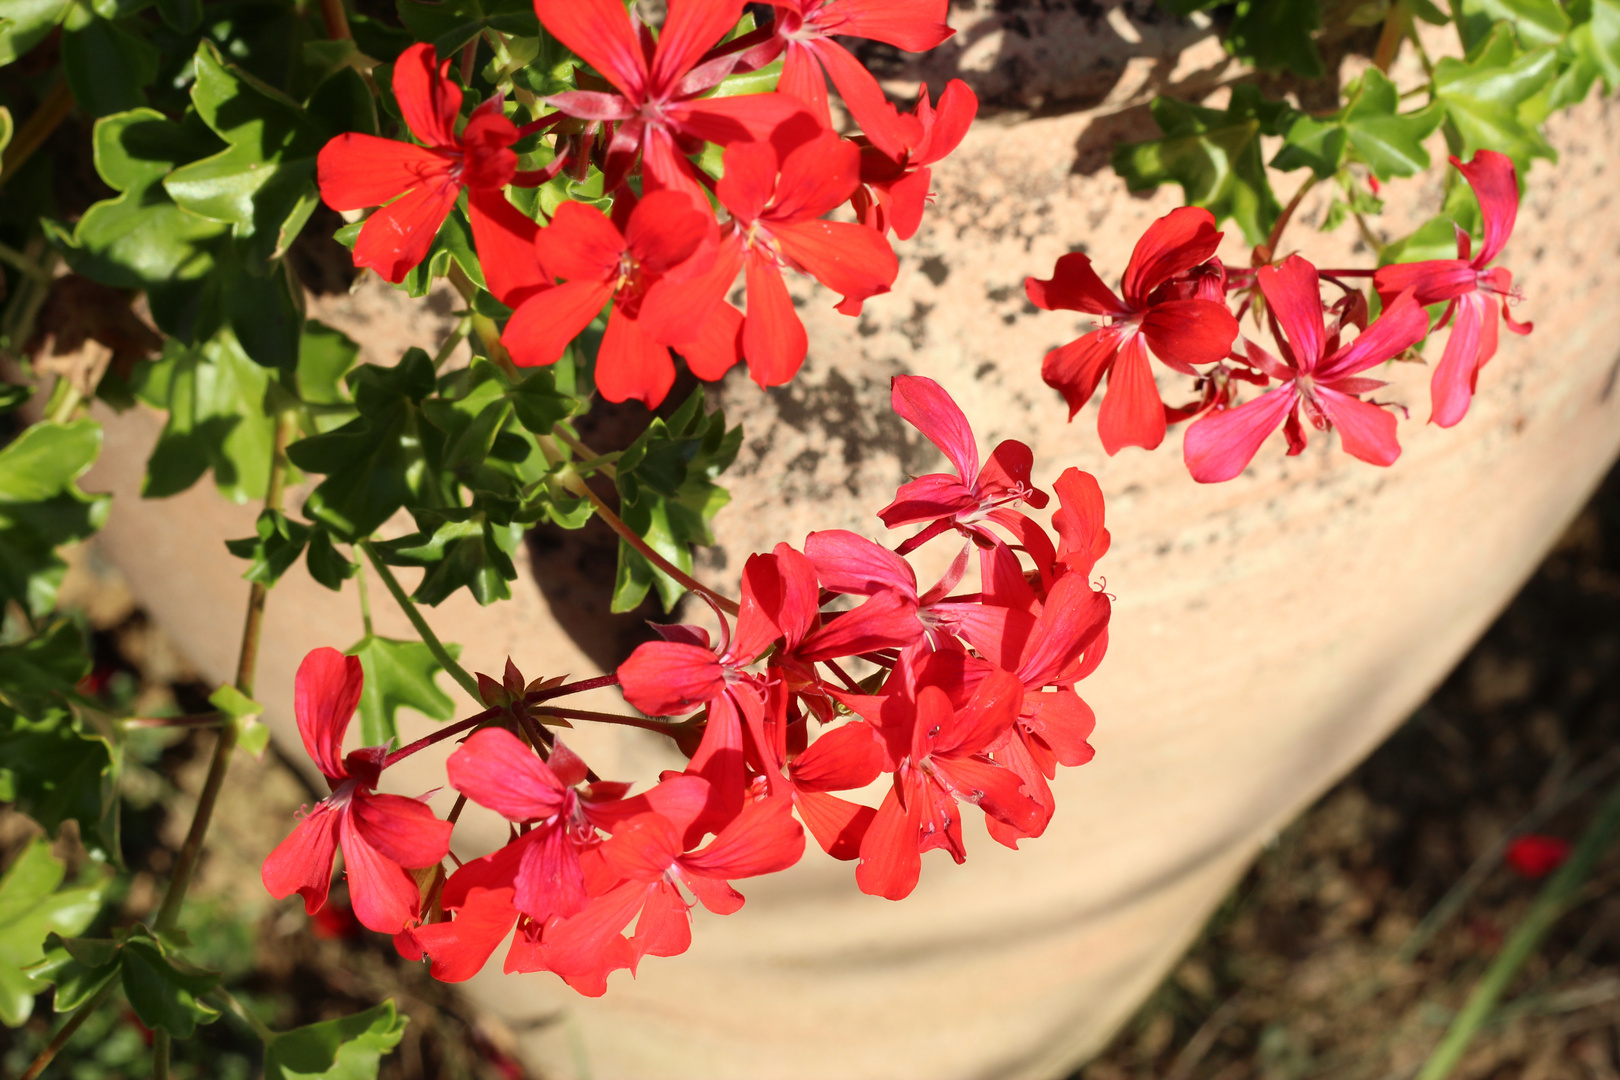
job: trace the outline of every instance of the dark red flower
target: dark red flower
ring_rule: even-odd
[[[1377,270],[1373,285],[1386,306],[1400,293],[1411,290],[1419,306],[1448,301],[1441,325],[1451,320],[1451,334],[1431,381],[1432,422],[1442,427],[1453,426],[1466,416],[1481,368],[1494,356],[1498,344],[1496,310],[1512,332],[1528,335],[1534,324],[1515,322],[1508,307],[1519,298],[1512,284],[1512,273],[1503,267],[1487,268],[1507,243],[1514,225],[1520,196],[1512,160],[1496,151],[1480,150],[1467,165],[1454,156],[1449,159],[1467,179],[1478,198],[1484,222],[1484,240],[1478,254],[1470,258],[1471,239],[1467,231],[1457,228],[1458,259],[1388,265]]]
[[[395,62],[393,88],[408,128],[425,146],[350,132],[330,140],[317,157],[317,175],[323,201],[340,212],[379,206],[361,228],[353,253],[355,265],[373,268],[388,281],[397,283],[425,258],[440,227],[463,188],[496,193],[517,178],[517,158],[510,146],[520,138],[519,129],[502,114],[500,97],[491,98],[475,109],[459,136],[454,129],[462,101],[462,90],[447,78],[450,59],[436,65],[433,46],[419,43],[408,47]]]
[[[1204,299],[1183,298],[1173,282],[1211,259],[1222,237],[1210,212],[1199,207],[1182,207],[1155,221],[1136,245],[1122,281],[1123,299],[1105,286],[1083,253],[1062,255],[1050,280],[1025,279],[1029,301],[1045,310],[1073,310],[1106,317],[1109,322],[1046,354],[1041,372],[1045,382],[1065,395],[1071,418],[1088,402],[1105,375],[1109,381],[1099,416],[1099,435],[1110,456],[1125,446],[1158,447],[1166,432],[1166,417],[1148,360],[1149,352],[1176,371],[1195,375],[1194,365],[1214,363],[1225,358],[1239,330],[1236,320],[1223,304]]]
[[[1422,338],[1428,329],[1427,316],[1407,292],[1396,298],[1372,324],[1348,344],[1340,346],[1338,333],[1327,333],[1317,271],[1309,262],[1294,254],[1279,267],[1262,267],[1258,272],[1259,286],[1283,333],[1278,343],[1286,359],[1280,360],[1250,341],[1248,356],[1253,365],[1281,383],[1243,406],[1212,412],[1188,427],[1183,454],[1193,478],[1204,483],[1228,480],[1242,472],[1267,436],[1284,425],[1291,455],[1302,451],[1306,443],[1300,419],[1301,410],[1317,429],[1337,428],[1346,452],[1368,463],[1387,466],[1399,457],[1395,417],[1385,409],[1358,396],[1384,385],[1381,381],[1357,377],[1359,373],[1393,358]]]
[[[1539,834],[1527,834],[1512,839],[1505,852],[1505,860],[1509,866],[1525,877],[1533,880],[1542,878],[1556,870],[1567,860],[1572,850],[1572,844],[1563,838]]]
[[[295,683],[295,717],[306,749],[327,780],[333,793],[316,805],[264,862],[261,879],[270,894],[280,899],[296,892],[303,896],[307,912],[314,915],[326,902],[336,849],[342,847],[354,912],[362,924],[380,933],[397,934],[419,915],[420,895],[417,883],[407,870],[434,866],[447,855],[452,824],[437,819],[423,801],[374,791],[381,772],[384,748],[374,747],[342,755],[341,742],[360,699],[363,675],[359,659],[326,647],[309,652],[298,670]]]

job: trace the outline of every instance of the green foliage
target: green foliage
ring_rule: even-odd
[[[213,692],[207,701],[238,726],[238,745],[244,750],[257,758],[261,756],[268,745],[269,727],[260,721],[264,711],[263,706],[249,698],[234,686],[225,685]]]
[[[11,803],[53,834],[70,818],[78,822],[82,841],[88,849],[115,861],[119,860],[117,779],[120,756],[118,747],[103,735],[87,729],[75,711],[77,681],[90,671],[80,631],[69,621],[61,619],[37,635],[20,643],[0,646],[0,801]]]
[[[454,701],[436,684],[436,677],[443,670],[429,648],[419,641],[401,641],[368,634],[346,652],[361,659],[364,679],[359,711],[361,722],[361,746],[385,745],[397,739],[397,712],[401,707],[413,709],[432,720],[447,721],[454,716]],[[448,643],[446,647],[453,658],[459,658],[460,646]]]
[[[46,935],[53,933],[70,937],[84,932],[100,911],[104,886],[97,884],[62,888],[66,867],[52,854],[49,842],[37,839],[24,848],[0,880],[0,1022],[15,1028],[30,1019],[36,995],[46,990],[46,984],[24,969],[44,960]]]
[[[616,462],[616,483],[620,497],[620,517],[656,552],[689,574],[693,565],[693,546],[715,543],[709,524],[731,496],[714,481],[734,460],[741,446],[742,428],[726,428],[723,411],[704,412],[702,390],[697,390],[669,419],[656,418]],[[641,603],[650,588],[656,586],[665,610],[671,610],[686,589],[621,540],[612,610],[629,611]]]
[[[392,565],[425,567],[427,571],[411,598],[419,602],[436,606],[458,589],[465,586],[482,606],[511,597],[507,583],[517,576],[510,556],[522,542],[523,528],[519,523],[495,521],[488,513],[474,509],[411,509],[419,531],[393,541],[374,545],[381,559]]]
[[[304,515],[348,542],[363,539],[423,490],[426,465],[420,440],[422,423],[420,403],[435,391],[432,361],[421,349],[411,349],[394,369],[365,364],[347,376],[359,415],[342,427],[295,442],[287,449],[290,460],[301,469],[327,476],[305,502]]]
[[[264,1066],[265,1080],[375,1080],[381,1057],[395,1047],[401,1039],[407,1019],[397,1014],[393,1001],[389,999],[363,1012],[278,1033],[266,1042]]]
[[[188,347],[172,339],[166,343],[161,359],[138,367],[132,386],[140,400],[168,412],[168,419],[148,463],[142,494],[149,498],[167,497],[188,489],[211,469],[220,494],[238,503],[262,498],[267,490],[276,423],[263,406],[273,375],[250,358],[228,330],[200,346]]]
[[[234,556],[250,560],[249,568],[243,575],[244,579],[269,586],[274,585],[285,571],[291,567],[302,553],[310,534],[310,527],[291,520],[279,510],[267,509],[260,513],[255,525],[256,535],[246,538],[226,541],[226,547]]]
[[[1144,191],[1172,181],[1182,187],[1188,204],[1208,207],[1219,220],[1234,218],[1251,244],[1263,241],[1281,209],[1269,183],[1261,148],[1261,135],[1282,135],[1291,128],[1298,114],[1284,102],[1266,100],[1255,85],[1235,85],[1230,102],[1224,112],[1159,96],[1152,104],[1152,114],[1164,134],[1161,139],[1116,147],[1112,163],[1131,191]]]
[[[1557,75],[1557,52],[1549,46],[1523,51],[1509,27],[1501,23],[1465,62],[1445,57],[1435,65],[1434,96],[1446,109],[1449,132],[1454,134],[1458,151],[1466,161],[1481,149],[1495,150],[1511,157],[1522,177],[1535,157],[1555,158],[1555,154],[1534,123],[1521,114],[1521,108]]]
[[[1311,34],[1321,26],[1319,0],[1238,0],[1225,40],[1227,47],[1234,55],[1263,69],[1288,69],[1305,78],[1318,78],[1324,74],[1323,61]]]
[[[1430,156],[1422,144],[1445,117],[1442,108],[1434,104],[1412,113],[1401,114],[1396,86],[1374,67],[1346,88],[1347,104],[1328,117],[1298,116],[1287,130],[1285,144],[1270,164],[1283,170],[1309,167],[1322,180],[1334,175],[1350,159],[1367,165],[1381,181],[1414,175],[1430,166]]]
[[[0,11],[0,66],[14,62],[47,37],[67,13],[70,0],[9,0]]]
[[[88,537],[104,523],[111,502],[108,496],[87,496],[75,484],[99,455],[102,436],[100,425],[87,419],[65,424],[43,422],[34,425],[0,451],[0,606],[14,601],[37,618],[49,612],[67,566],[54,550],[61,545]]]
[[[140,19],[104,17],[82,0],[73,0],[64,11],[61,59],[64,73],[78,106],[97,118],[147,105],[146,87],[156,78],[161,60],[158,51],[145,37]]]
[[[73,938],[52,933],[46,940],[45,960],[30,970],[36,979],[55,985],[55,1012],[69,1012],[91,998],[113,979],[120,977],[125,996],[141,1022],[149,1029],[164,1029],[177,1039],[189,1039],[198,1025],[212,1023],[220,1013],[200,998],[219,984],[219,976],[189,963],[177,955],[172,945],[140,925],[126,932],[118,931],[112,939]]]
[[[440,3],[428,3],[421,0],[397,0],[397,9],[400,19],[417,40],[432,42],[439,57],[450,56],[487,29],[528,39],[539,38],[540,30],[531,0],[450,0]]]

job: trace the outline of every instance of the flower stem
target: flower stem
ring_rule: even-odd
[[[1425,1063],[1415,1080],[1445,1080],[1457,1065],[1480,1027],[1489,1019],[1504,992],[1559,918],[1573,905],[1596,865],[1620,833],[1620,784],[1615,785],[1567,861],[1547,883],[1474,988],[1461,1011],[1456,1015],[1442,1040]]]
[[[118,721],[119,726],[126,730],[169,728],[199,728],[220,726],[226,719],[223,714],[215,712],[172,717],[150,717],[128,718]]]
[[[493,719],[504,710],[492,708],[468,718],[439,729],[387,755],[381,767],[386,768],[419,751]]]
[[[525,703],[533,705],[556,698],[606,687],[619,685],[618,674],[612,673],[536,691],[525,695]]]
[[[1317,184],[1317,178],[1313,172],[1302,184],[1290,201],[1282,211],[1267,237],[1264,254],[1267,264],[1274,259],[1283,234],[1293,215],[1306,195]]]
[[[353,40],[343,0],[320,0],[320,10],[328,38],[332,40]]]
[[[1390,7],[1383,25],[1373,58],[1373,65],[1386,75],[1395,58],[1401,41],[1407,34],[1411,14],[1404,0],[1396,0]]]
[[[616,479],[616,469],[613,463],[605,459],[609,455],[599,455],[584,443],[563,424],[560,423],[553,428],[553,435],[573,452],[581,461],[576,462],[576,468],[584,466],[587,462],[592,470],[600,472],[610,480]]]
[[[110,995],[120,982],[116,980],[110,982],[74,1012],[22,1075],[21,1080],[36,1080],[55,1058],[61,1050],[88,1018]]]
[[[375,569],[383,583],[412,624],[421,639],[440,664],[475,701],[483,702],[477,680],[457,663],[434,633],[391,571],[380,559],[369,539],[357,543]]]
[[[599,722],[642,729],[668,735],[673,738],[672,725],[668,723],[620,714],[607,713],[596,711],[541,706],[533,710],[537,715]]]
[[[171,1038],[167,1030],[160,1028],[153,1032],[153,1080],[168,1080],[171,1051]]]
[[[61,78],[17,131],[5,150],[0,165],[0,184],[14,174],[43,144],[73,109],[75,102],[66,79]]]
[[[356,575],[358,594],[364,634],[368,637],[373,635],[373,623],[369,597],[369,591],[364,562],[356,562]]]
[[[432,359],[432,364],[436,370],[443,366],[453,352],[470,333],[472,317],[471,312],[461,318],[451,332],[442,343]]]
[[[178,855],[163,903],[154,922],[154,929],[160,933],[172,929],[177,921],[203,845],[239,732],[239,724],[229,723],[220,728],[210,765],[189,830]],[[252,698],[268,588],[256,581],[251,588],[239,655],[235,686],[244,696]],[[296,427],[296,415],[286,411],[277,418],[272,451],[272,461],[264,505],[266,509],[279,511],[282,506],[288,462],[285,451]]]

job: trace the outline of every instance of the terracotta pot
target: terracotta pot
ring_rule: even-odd
[[[813,357],[794,384],[765,395],[735,372],[716,395],[748,434],[718,526],[725,542],[700,572],[731,589],[745,554],[826,526],[881,533],[873,513],[907,474],[928,470],[938,458],[886,409],[889,376],[926,373],[957,394],[984,445],[1016,436],[1035,446],[1039,482],[1073,463],[1099,476],[1115,545],[1099,568],[1117,601],[1109,658],[1082,690],[1098,714],[1095,762],[1058,778],[1058,813],[1045,836],[1009,852],[970,824],[966,866],[931,854],[916,895],[898,905],[858,893],[849,867],[811,853],[794,871],[745,885],[747,908],[723,920],[698,911],[691,953],[614,976],[604,999],[580,999],[549,975],[503,977],[494,963],[467,991],[522,1032],[527,1057],[544,1075],[613,1079],[1056,1077],[1095,1050],[1155,984],[1268,837],[1365,754],[1427,694],[1524,579],[1614,458],[1620,438],[1616,395],[1620,219],[1610,208],[1620,108],[1591,102],[1551,125],[1561,163],[1537,165],[1506,263],[1523,284],[1532,338],[1505,337],[1466,422],[1449,432],[1426,425],[1428,367],[1398,366],[1390,395],[1413,406],[1402,459],[1387,471],[1351,461],[1326,437],[1291,459],[1273,442],[1237,481],[1201,488],[1185,475],[1176,434],[1160,452],[1103,456],[1095,434],[1095,404],[1066,426],[1061,401],[1038,378],[1043,351],[1076,335],[1082,319],[1032,310],[1020,282],[1076,247],[1116,278],[1146,224],[1179,203],[1177,191],[1133,199],[1104,164],[1109,143],[1154,134],[1140,103],[1156,89],[1208,79],[1222,67],[1218,46],[1183,27],[1134,24],[1115,11],[1105,19],[1110,49],[1090,48],[1091,76],[1041,90],[1049,99],[1105,95],[1095,106],[1038,118],[1003,113],[983,120],[933,179],[939,198],[918,238],[902,247],[901,281],[855,322],[832,313],[826,292],[804,289]],[[249,534],[255,508],[226,505],[206,485],[163,503],[138,500],[139,475],[160,418],[142,413],[109,420],[109,451],[87,486],[118,493],[102,545],[199,670],[222,682],[234,667],[245,586],[219,540]],[[530,675],[596,672],[553,615],[525,565],[513,602],[480,611],[463,592],[431,616],[472,667],[495,672],[510,653]],[[290,715],[292,672],[308,647],[349,644],[360,635],[355,596],[327,593],[295,570],[270,598],[258,691],[281,742],[300,757]],[[381,362],[443,329],[375,283],[311,312],[350,331]],[[603,775],[645,781],[673,759],[652,737],[585,729],[570,737]],[[992,83],[1002,59],[1045,39],[964,30],[954,63]],[[1324,265],[1368,264],[1371,256],[1310,228],[1325,204],[1310,198],[1287,239]],[[1441,172],[1390,187],[1389,231],[1398,235],[1438,207]],[[420,791],[443,782],[425,754],[390,778],[399,791]],[[466,831],[469,851],[500,843],[499,827],[474,818]],[[375,587],[381,630],[406,637],[409,628]]]

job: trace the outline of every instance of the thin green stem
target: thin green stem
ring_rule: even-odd
[[[475,701],[483,702],[477,680],[461,666],[448,652],[385,563],[379,557],[370,541],[360,541],[357,545],[365,554],[387,589],[412,624],[421,639],[440,664]]]
[[[617,455],[600,455],[585,444],[563,423],[558,423],[553,430],[555,437],[572,451],[579,460],[575,462],[576,469],[599,472],[611,480],[616,479],[616,469],[612,462]]]
[[[63,76],[23,123],[5,149],[0,164],[0,183],[9,178],[38,150],[73,109],[75,102],[67,81]]]
[[[361,611],[364,635],[368,637],[373,635],[373,623],[366,572],[364,562],[356,562],[357,570],[356,576],[359,602]]]
[[[20,1080],[36,1080],[56,1057],[61,1050],[88,1018],[111,994],[120,982],[113,979],[74,1012],[22,1075]]]
[[[167,1031],[161,1028],[153,1031],[153,1080],[168,1080],[170,1074],[171,1038]]]
[[[34,280],[48,283],[51,279],[49,273],[37,263],[26,255],[7,245],[0,243],[0,261],[4,261]]]
[[[276,1033],[251,1012],[243,1003],[223,987],[217,987],[206,996],[219,1002],[233,1015],[254,1033],[262,1042],[267,1043],[275,1037]]]
[[[1498,1002],[1526,961],[1532,956],[1558,919],[1573,905],[1596,865],[1620,833],[1620,784],[1614,786],[1567,861],[1546,884],[1474,988],[1464,1006],[1418,1074],[1416,1080],[1445,1080],[1459,1063],[1478,1030],[1489,1020]]]
[[[59,376],[53,386],[51,396],[46,408],[46,418],[50,423],[64,424],[69,422],[83,400],[83,393],[77,384],[66,376]]]
[[[470,313],[461,318],[441,345],[432,359],[433,366],[436,370],[443,366],[457,347],[465,340],[471,330],[472,318]]]
[[[127,718],[116,721],[118,727],[127,730],[173,728],[202,728],[219,726],[226,721],[225,715],[217,712],[171,717],[147,717]]]

